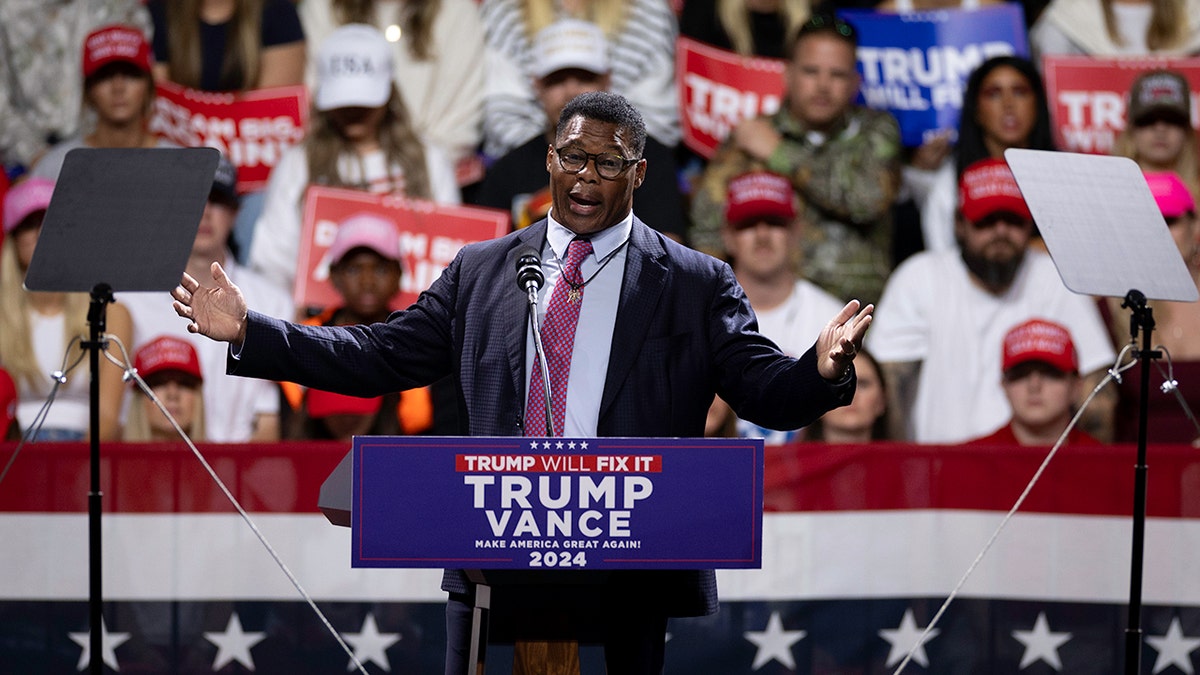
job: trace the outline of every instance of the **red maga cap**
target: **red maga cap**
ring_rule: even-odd
[[[1077,372],[1078,366],[1074,343],[1068,330],[1059,324],[1041,319],[1033,319],[1020,324],[1009,330],[1004,339],[1002,368],[1005,372],[1020,364],[1033,361],[1043,362],[1063,372]]]
[[[194,348],[187,340],[169,336],[161,336],[145,344],[139,349],[135,358],[135,367],[143,379],[148,378],[159,373],[170,371],[179,372],[192,377],[202,383],[203,379],[197,353]]]
[[[84,43],[83,56],[83,75],[85,79],[92,76],[95,72],[104,66],[114,62],[129,62],[145,73],[151,73],[151,56],[150,47],[143,33],[139,30],[130,26],[117,24],[99,28],[88,35]]]
[[[964,171],[959,183],[960,193],[960,208],[965,218],[971,222],[977,222],[995,213],[1003,211],[1013,213],[1027,219],[1032,219],[1032,215],[1015,180],[1006,162],[1002,159],[989,158],[973,163]]]
[[[795,218],[796,213],[793,201],[793,189],[789,180],[781,175],[762,171],[757,171],[737,176],[729,181],[728,186],[726,213],[726,222],[735,226],[752,221],[763,220],[779,222],[789,222]]]

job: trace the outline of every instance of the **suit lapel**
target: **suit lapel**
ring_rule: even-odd
[[[665,250],[650,228],[635,217],[631,233],[625,271],[614,329],[612,346],[598,418],[602,421],[634,364],[653,319],[666,283],[667,269],[663,262]]]
[[[522,244],[527,244],[541,252],[545,238],[547,221],[543,220],[522,230],[518,237],[519,243],[508,251],[504,268],[497,283],[501,286],[499,297],[500,305],[494,309],[502,314],[507,329],[505,345],[514,389],[518,394],[518,405],[523,407],[526,390],[529,384],[525,381],[525,362],[528,325],[528,307],[527,296],[516,287],[515,278],[516,253]]]

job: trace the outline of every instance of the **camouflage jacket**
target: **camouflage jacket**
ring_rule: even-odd
[[[726,140],[711,159],[693,194],[691,242],[694,247],[719,257],[723,255],[720,232],[724,219],[727,182],[732,178],[748,171],[766,169],[789,177],[803,205],[804,223],[801,238],[801,274],[840,299],[858,298],[866,303],[877,301],[891,269],[891,208],[899,187],[902,147],[897,123],[889,113],[861,107],[852,107],[841,130],[830,137],[809,130],[788,112],[786,106],[768,118],[783,139],[766,163],[756,160]]]

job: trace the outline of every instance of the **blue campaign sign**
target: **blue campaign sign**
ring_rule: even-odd
[[[590,569],[688,569],[761,567],[761,547],[764,455],[762,439],[502,438],[355,437],[353,447],[352,563],[354,567],[437,567],[499,569],[581,568]]]
[[[901,14],[853,10],[840,11],[838,15],[853,24],[859,33],[858,66],[862,79],[858,103],[891,112],[899,122],[904,145],[912,147],[920,145],[931,131],[957,130],[966,82],[971,72],[986,59],[1001,55],[1027,56],[1028,46],[1021,5],[1014,3],[999,3],[971,10],[953,9]]]

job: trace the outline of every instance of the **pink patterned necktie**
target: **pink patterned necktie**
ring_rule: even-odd
[[[594,251],[591,242],[583,239],[573,239],[568,246],[566,261],[562,268],[560,277],[553,290],[542,327],[542,334],[552,395],[551,407],[555,433],[563,435],[568,381],[575,333],[583,300],[584,281],[580,272],[581,262]],[[545,403],[540,362],[535,359],[530,382],[525,429],[526,436],[542,436],[546,434]]]

